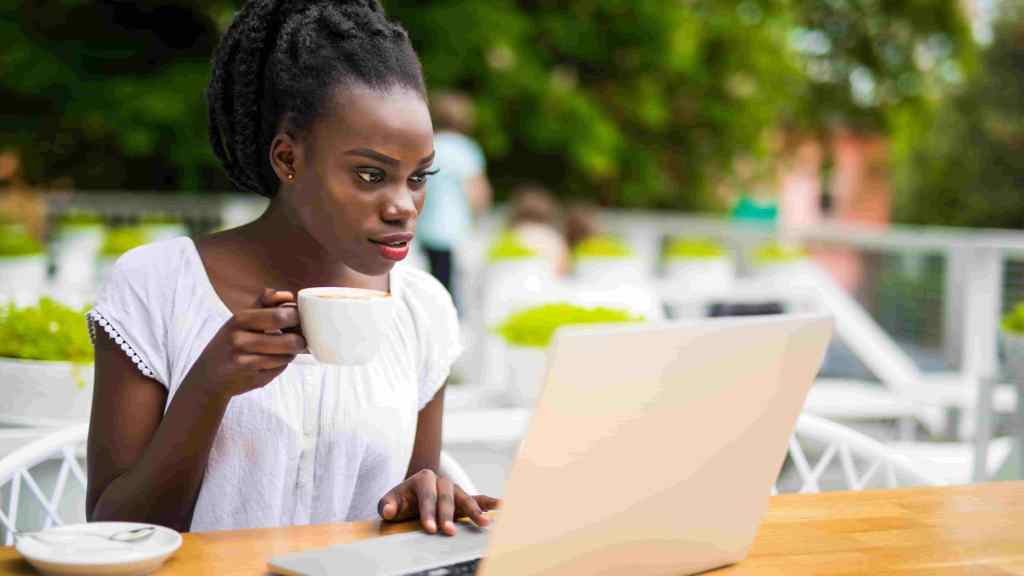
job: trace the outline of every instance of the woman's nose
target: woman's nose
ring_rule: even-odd
[[[383,207],[382,219],[391,222],[404,222],[412,219],[417,216],[418,210],[414,201],[411,191],[404,189],[390,197]]]

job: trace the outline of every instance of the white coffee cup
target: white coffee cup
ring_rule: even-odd
[[[388,292],[355,288],[333,287],[318,287],[300,290],[298,294],[298,306],[302,330],[310,352],[321,363],[349,366],[366,364],[374,358],[382,346],[384,338],[393,321],[394,301]]]

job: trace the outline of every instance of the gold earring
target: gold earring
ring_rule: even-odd
[[[294,173],[288,173],[287,176],[286,176],[289,181],[293,181],[295,176]]]

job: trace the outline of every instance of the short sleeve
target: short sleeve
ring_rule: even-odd
[[[420,369],[417,406],[420,410],[431,401],[446,381],[456,360],[462,352],[462,345],[458,317],[450,294],[436,279],[423,271],[406,268],[403,286],[405,296],[413,312],[420,354]]]
[[[127,356],[142,374],[168,387],[169,378],[168,357],[166,343],[167,323],[163,313],[169,307],[166,298],[169,271],[165,270],[161,274],[159,259],[149,245],[127,252],[117,260],[93,307],[87,314],[90,333],[94,343],[97,330],[103,330],[109,337]]]

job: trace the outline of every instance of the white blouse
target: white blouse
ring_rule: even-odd
[[[456,312],[447,290],[426,272],[399,265],[390,273],[390,290],[398,305],[386,343],[375,359],[365,366],[345,367],[318,364],[310,355],[299,355],[289,367],[266,386],[232,398],[214,441],[190,529],[201,531],[362,520],[376,517],[378,499],[403,480],[411,457],[418,413],[440,389],[461,349]],[[166,408],[208,343],[232,314],[214,291],[192,239],[179,238],[140,247],[121,256],[89,315],[90,329],[103,328],[144,374],[168,388]]]

